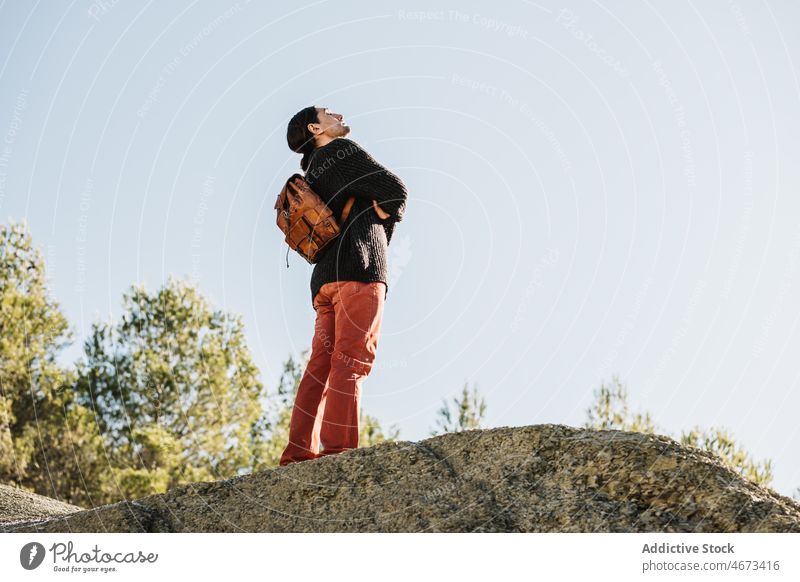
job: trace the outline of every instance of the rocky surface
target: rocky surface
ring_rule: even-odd
[[[40,519],[76,513],[84,508],[62,502],[17,488],[5,485],[0,485],[0,522],[25,521]]]
[[[548,424],[445,434],[416,443],[405,441],[386,443],[222,481],[196,483],[175,488],[167,493],[76,512],[61,517],[19,522],[19,514],[0,514],[0,530],[24,532],[579,532],[800,532],[800,503],[741,478],[712,455],[665,437],[613,430],[601,431]]]

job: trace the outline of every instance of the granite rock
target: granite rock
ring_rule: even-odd
[[[711,454],[679,443],[668,437],[616,430],[595,430],[552,424],[453,432],[417,442],[389,442],[230,479],[184,485],[164,493],[61,515],[21,521],[19,513],[0,514],[0,530],[20,532],[800,532],[800,503],[744,479]]]

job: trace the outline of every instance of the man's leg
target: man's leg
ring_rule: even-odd
[[[359,435],[359,414],[362,384],[372,368],[376,353],[380,331],[385,298],[385,284],[381,282],[366,283],[355,281],[350,281],[340,287],[339,295],[333,297],[335,316],[336,338],[328,383],[325,389],[326,402],[324,410],[321,431],[322,455],[333,454],[358,447]]]
[[[324,285],[313,301],[316,315],[314,336],[312,340],[312,352],[297,391],[292,412],[289,437],[289,442],[280,459],[280,466],[293,462],[316,458],[319,452],[321,420],[324,404],[323,393],[331,367],[331,359],[335,343],[335,312],[328,293],[331,288]]]

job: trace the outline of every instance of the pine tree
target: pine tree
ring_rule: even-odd
[[[618,375],[614,375],[610,387],[603,382],[595,395],[595,401],[592,407],[587,410],[588,419],[584,426],[600,430],[613,429],[654,434],[657,430],[649,413],[642,413],[631,414],[628,408],[628,393],[627,388],[620,380]]]
[[[81,403],[96,412],[99,424],[113,455],[113,479],[116,490],[129,497],[162,492],[182,483],[223,479],[249,471],[252,457],[252,430],[261,413],[259,398],[263,389],[257,369],[246,344],[241,318],[213,308],[197,289],[186,282],[171,279],[154,293],[148,293],[143,286],[132,286],[123,298],[123,315],[117,324],[96,322],[84,346],[85,356],[78,364],[77,394]]]
[[[35,248],[26,223],[0,225],[0,482],[19,487],[77,505],[90,506],[98,499],[96,492],[102,488],[107,460],[101,437],[90,411],[76,403],[71,390],[74,375],[57,364],[57,357],[72,339],[72,333],[58,304],[48,295],[43,255]]]
[[[746,451],[736,443],[733,437],[725,428],[717,427],[706,429],[697,426],[689,431],[683,430],[678,438],[673,437],[683,444],[707,451],[715,455],[740,475],[760,485],[768,486],[773,479],[771,459],[760,462],[754,461]],[[657,432],[669,436],[667,432],[655,427],[649,413],[630,414],[627,401],[628,392],[617,374],[612,376],[612,386],[607,386],[602,382],[600,389],[595,392],[595,402],[587,411],[587,420],[583,427],[601,430],[613,429],[653,434]]]
[[[440,433],[461,432],[459,431],[481,428],[486,412],[486,401],[480,394],[475,384],[470,392],[466,382],[459,397],[454,397],[450,404],[445,399],[442,406],[439,410],[436,422],[438,429],[431,429],[431,435],[436,435]]]

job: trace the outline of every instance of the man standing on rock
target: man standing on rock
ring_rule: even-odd
[[[324,252],[313,270],[310,283],[312,304],[316,314],[311,356],[299,385],[292,412],[289,442],[280,459],[282,465],[357,448],[359,439],[359,412],[362,384],[372,368],[376,353],[384,305],[388,292],[388,248],[396,223],[402,220],[407,200],[406,187],[400,179],[376,161],[357,143],[345,137],[351,131],[342,116],[327,109],[310,106],[299,111],[288,123],[287,140],[290,150],[303,154],[301,164],[307,183],[325,201],[336,217],[341,217],[347,199],[353,195],[355,200],[339,235]]]

